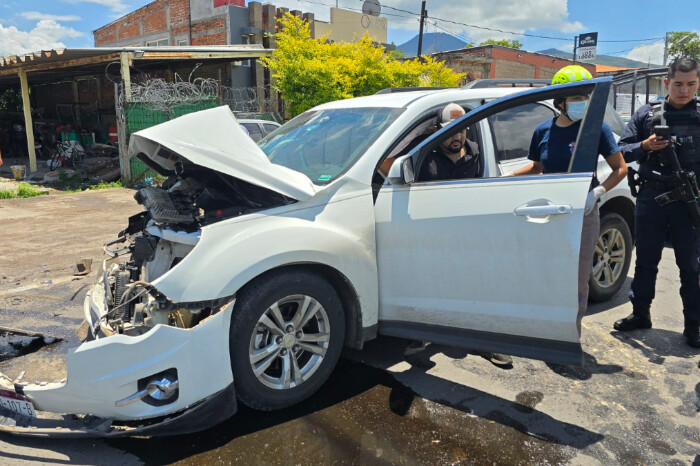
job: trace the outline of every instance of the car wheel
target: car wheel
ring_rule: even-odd
[[[599,302],[608,300],[619,291],[627,276],[631,261],[633,246],[633,242],[629,226],[622,216],[614,213],[606,213],[601,216],[600,233],[594,252],[592,272],[589,281],[589,300]]]
[[[326,381],[336,364],[343,346],[345,322],[341,301],[335,289],[328,281],[313,273],[297,269],[293,271],[273,272],[247,286],[237,295],[230,328],[230,356],[237,397],[244,404],[254,409],[265,410],[280,409],[297,403],[309,397]]]

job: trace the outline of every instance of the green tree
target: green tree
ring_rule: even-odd
[[[696,32],[682,31],[673,31],[668,33],[668,53],[670,60],[681,58],[691,58],[697,61],[700,61],[700,38]]]
[[[22,111],[23,107],[22,100],[21,91],[19,87],[15,88],[8,88],[1,92],[0,93],[0,110],[9,111]]]
[[[442,87],[457,86],[461,76],[426,56],[422,61],[414,60],[399,61],[385,54],[383,48],[374,45],[367,34],[356,43],[329,43],[326,36],[316,39],[311,39],[308,23],[288,13],[282,20],[282,29],[275,35],[277,46],[271,57],[261,58],[263,65],[270,69],[275,89],[279,91],[293,117],[320,103],[372,94],[384,88],[421,86]]]
[[[514,40],[501,39],[499,40],[489,39],[484,41],[480,42],[479,46],[491,45],[495,45],[512,48],[517,49],[521,49],[523,44],[519,41],[514,39]]]

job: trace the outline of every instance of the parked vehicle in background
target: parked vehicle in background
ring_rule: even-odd
[[[281,126],[279,123],[273,121],[257,119],[238,119],[239,124],[245,128],[251,138],[256,142],[257,142],[271,133]]]

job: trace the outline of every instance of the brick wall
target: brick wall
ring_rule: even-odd
[[[226,23],[225,19],[220,18],[205,21],[201,21],[192,25],[192,45],[227,45]]]
[[[549,79],[562,67],[573,64],[570,60],[560,59],[556,57],[497,46],[481,46],[467,49],[434,54],[434,58],[457,72],[464,74],[468,73],[471,79],[490,78]],[[582,64],[583,66],[595,76],[595,65]]]
[[[534,79],[535,75],[536,67],[531,64],[517,62],[501,59],[495,59],[495,70],[494,74],[499,78],[519,78]]]
[[[145,40],[157,38],[171,37],[171,29],[179,30],[175,34],[187,32],[189,12],[189,0],[157,0],[109,24],[97,29],[93,32],[95,46],[109,46],[144,45]]]

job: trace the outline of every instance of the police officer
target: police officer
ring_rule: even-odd
[[[684,336],[690,346],[700,348],[700,291],[696,245],[698,240],[698,232],[693,228],[690,215],[684,203],[676,201],[661,207],[654,197],[669,191],[674,187],[668,182],[671,170],[664,151],[670,142],[657,137],[652,131],[655,125],[669,125],[671,135],[676,137],[676,150],[681,167],[685,170],[691,170],[700,176],[700,108],[696,95],[699,83],[699,66],[694,60],[685,58],[674,61],[669,67],[667,76],[664,81],[668,94],[665,101],[652,102],[641,107],[632,117],[618,143],[627,162],[639,161],[640,189],[636,205],[636,240],[637,254],[634,279],[629,294],[633,307],[633,314],[614,323],[614,328],[619,331],[651,328],[650,306],[655,294],[655,283],[662,252],[669,230],[681,281],[680,294],[683,302],[684,324]]]

